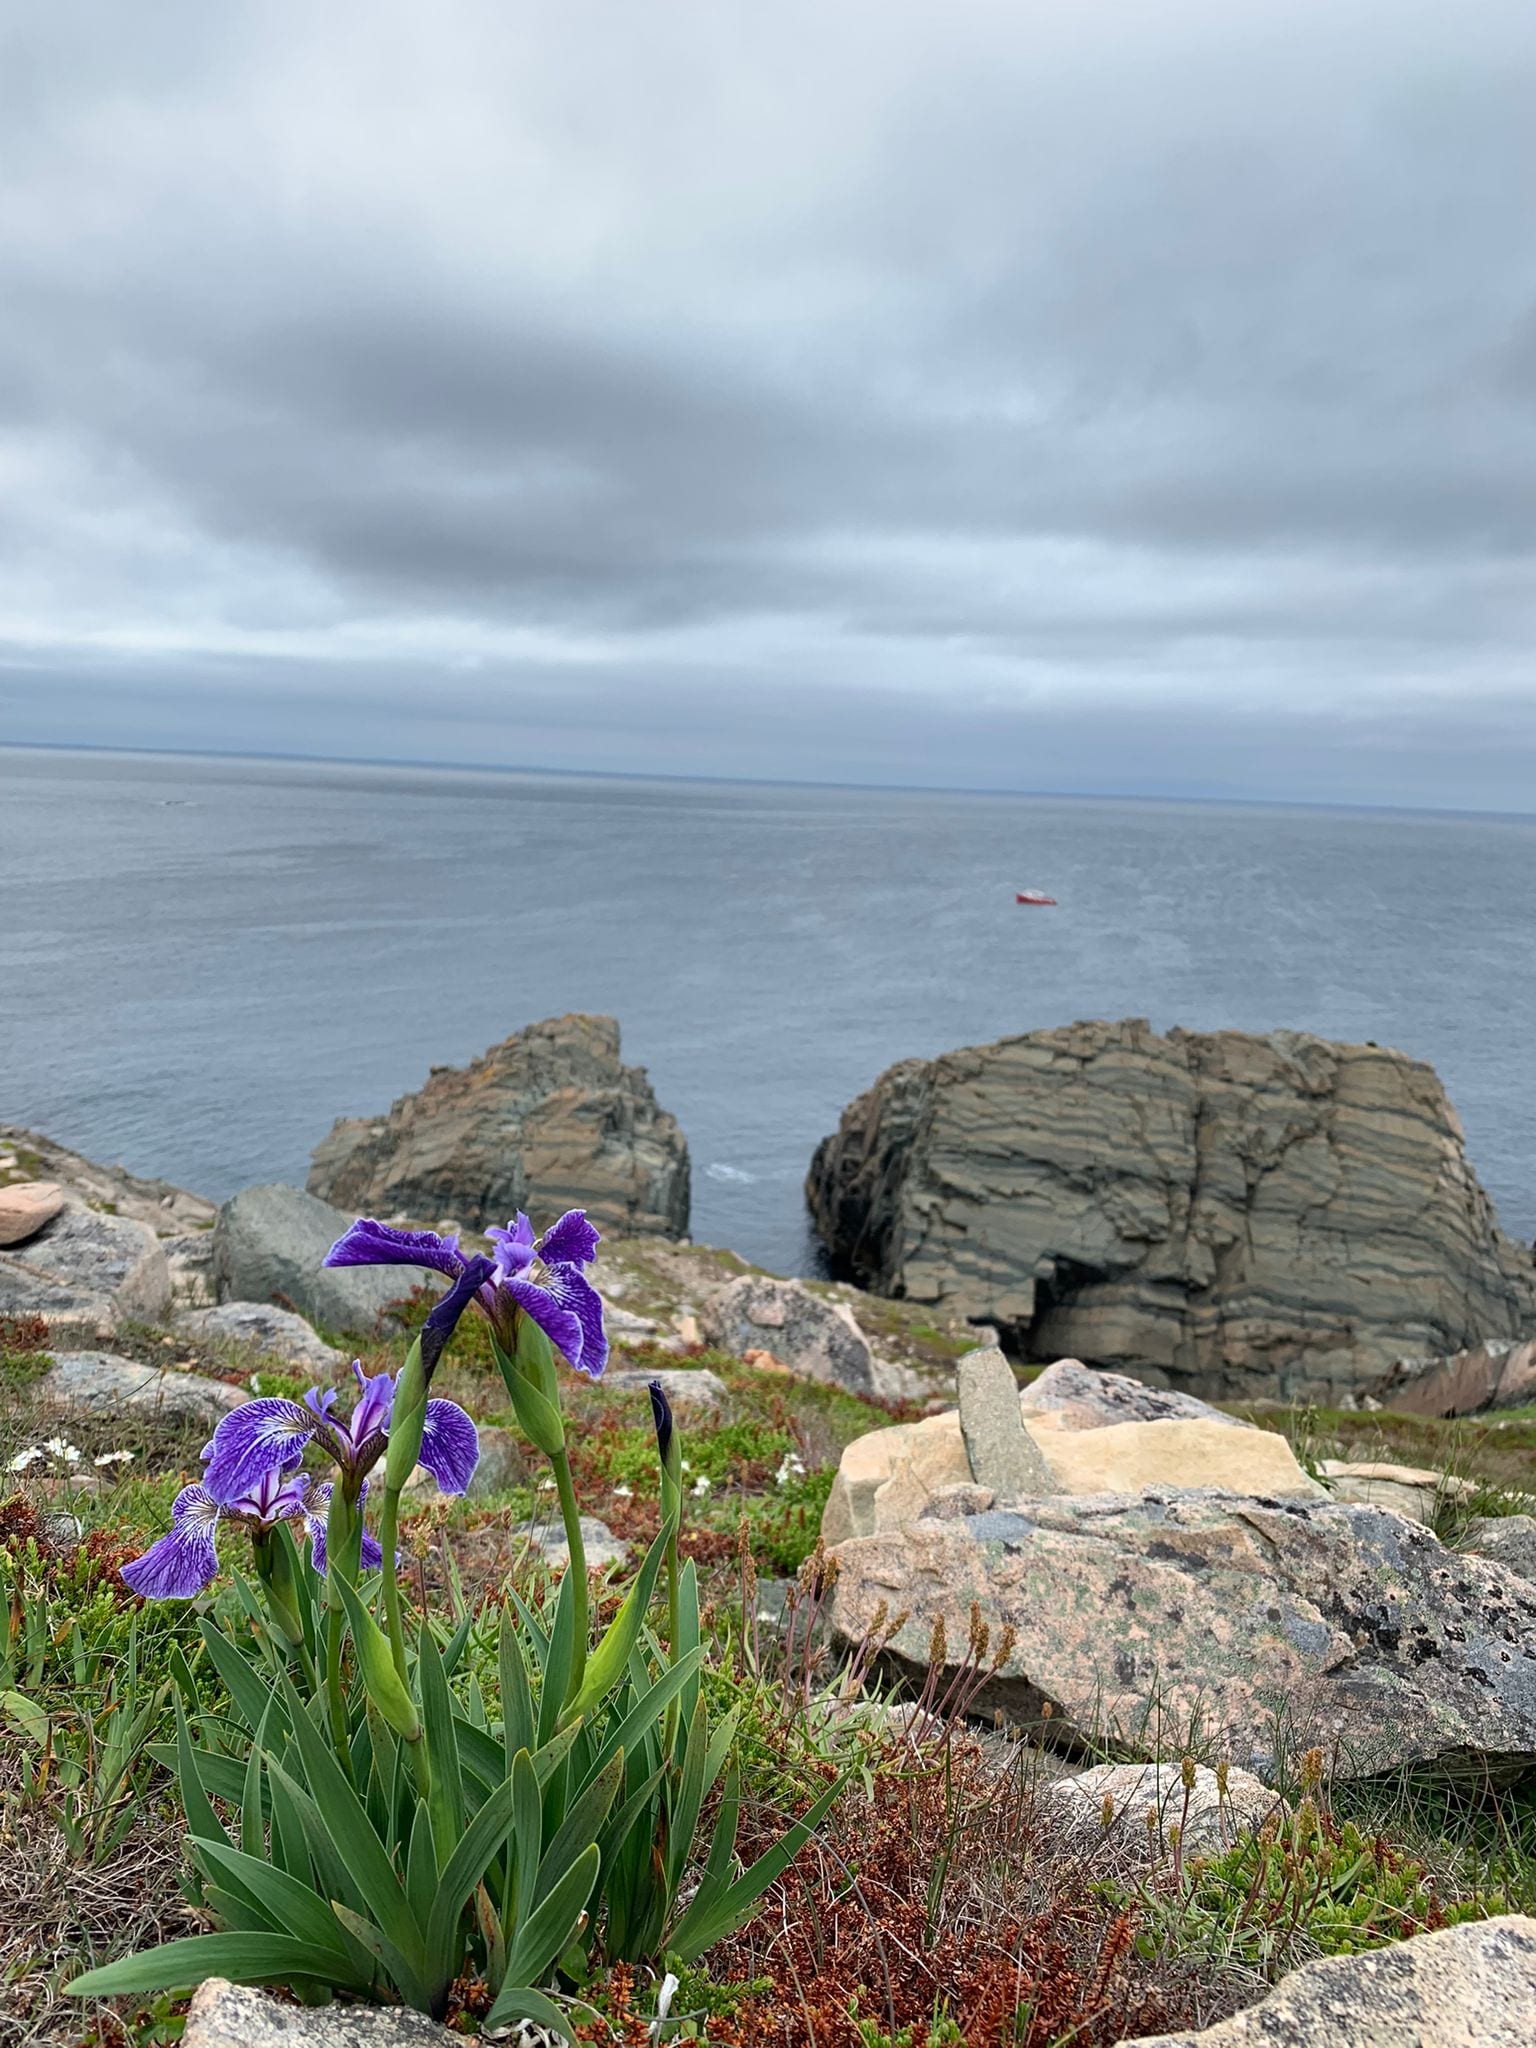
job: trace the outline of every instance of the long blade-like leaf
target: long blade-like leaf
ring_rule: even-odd
[[[176,1714],[177,1737],[176,1766],[183,1807],[189,1831],[195,1839],[227,1844],[228,1836],[212,1807],[204,1786],[184,1715],[177,1701]],[[244,1775],[236,1764],[236,1775],[243,1787]]]
[[[213,1975],[248,1984],[302,1977],[328,1979],[334,1962],[334,1951],[283,1935],[233,1932],[188,1937],[120,1959],[74,1978],[65,1988],[72,1997],[109,1997],[153,1991],[191,1989]]]
[[[517,2020],[531,2020],[560,2040],[570,2042],[574,2040],[573,2023],[546,1995],[530,1987],[521,1985],[504,1985],[484,2023],[486,2030],[497,2030],[509,2027]]]
[[[431,1764],[431,1799],[439,1868],[444,1868],[465,1827],[465,1807],[455,1732],[454,1708],[446,1670],[429,1622],[423,1621],[419,1639],[418,1670],[422,1720]]]
[[[565,1720],[583,1717],[616,1685],[624,1672],[646,1614],[673,1527],[668,1522],[654,1540],[614,1620],[588,1660],[582,1685],[564,1712]]]
[[[419,1973],[423,1962],[420,1933],[391,1862],[362,1805],[323,1737],[298,1706],[296,1694],[290,1704],[296,1743],[309,1791],[325,1829],[352,1880],[353,1902],[373,1919]]]
[[[548,1654],[545,1661],[537,1727],[539,1744],[547,1744],[555,1732],[569,1681],[575,1650],[574,1582],[569,1568],[562,1578],[557,1600]]]
[[[275,1931],[331,1951],[340,1970],[356,1975],[356,1964],[328,1903],[303,1884],[263,1860],[226,1846],[203,1842],[198,1849],[198,1856],[216,1869],[221,1877],[237,1880],[271,1918]]]
[[[521,1631],[514,1625],[511,1607],[503,1606],[500,1618],[498,1658],[506,1768],[519,1749],[532,1749],[535,1730],[533,1699],[521,1643]]]
[[[667,1949],[689,1964],[744,1923],[765,1891],[787,1869],[846,1786],[852,1774],[845,1774],[820,1796],[802,1819],[794,1824],[779,1841],[757,1859],[720,1898],[697,1895],[666,1939]]]
[[[702,1648],[695,1648],[685,1660],[667,1670],[643,1691],[635,1703],[605,1737],[595,1757],[594,1769],[602,1768],[614,1752],[621,1748],[631,1757],[644,1735],[651,1729],[669,1703],[697,1674],[705,1653]]]
[[[541,1858],[533,1896],[535,1905],[548,1896],[565,1872],[587,1846],[597,1841],[623,1777],[624,1761],[622,1752],[617,1752],[575,1798]]]
[[[486,1802],[464,1832],[442,1874],[427,1923],[425,1944],[430,1974],[440,1975],[446,1984],[456,1975],[462,1955],[455,1935],[462,1910],[513,1830],[516,1808],[513,1785],[507,1780]]]
[[[546,1897],[523,1921],[508,1953],[507,1974],[518,1983],[544,1978],[569,1945],[578,1927],[597,1878],[601,1854],[593,1842],[571,1866]]]

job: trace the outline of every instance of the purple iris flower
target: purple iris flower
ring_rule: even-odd
[[[171,1529],[138,1558],[122,1568],[121,1576],[133,1591],[146,1598],[189,1599],[206,1589],[218,1573],[217,1530],[222,1523],[237,1523],[259,1536],[283,1520],[307,1515],[308,1478],[276,1466],[261,1475],[249,1489],[221,1501],[203,1484],[192,1484],[180,1491],[171,1508]]]
[[[493,1322],[500,1322],[510,1307],[528,1314],[572,1367],[595,1379],[602,1375],[609,1354],[601,1299],[585,1274],[601,1239],[582,1210],[567,1211],[536,1241],[530,1219],[520,1211],[506,1229],[493,1228],[486,1233],[494,1246],[493,1261],[476,1290],[476,1299]],[[464,1283],[475,1262],[460,1252],[457,1237],[400,1230],[366,1217],[353,1224],[327,1255],[325,1265],[410,1264],[437,1271]],[[537,1262],[539,1278],[530,1276]]]
[[[264,1474],[298,1464],[308,1443],[315,1442],[336,1464],[354,1489],[385,1449],[396,1383],[394,1374],[365,1376],[359,1361],[353,1364],[361,1394],[350,1416],[336,1415],[336,1391],[311,1389],[302,1403],[271,1397],[249,1401],[222,1418],[202,1456],[209,1462],[204,1485],[215,1500],[229,1500],[246,1491]],[[474,1422],[459,1405],[445,1400],[428,1400],[419,1462],[434,1475],[443,1493],[463,1493],[478,1461],[478,1440]]]

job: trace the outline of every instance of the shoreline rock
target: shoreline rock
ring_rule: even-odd
[[[620,1064],[620,1027],[612,1017],[573,1014],[543,1021],[514,1034],[462,1068],[436,1067],[419,1090],[400,1096],[383,1116],[340,1119],[314,1152],[308,1192],[357,1213],[455,1221],[464,1228],[504,1225],[519,1208],[533,1214],[540,1228],[569,1207],[584,1207],[601,1231],[686,1236],[689,1219],[690,1170],[686,1142],[675,1118],[659,1107],[644,1069]]]
[[[812,1161],[806,1192],[822,1240],[845,1270],[872,1290],[998,1322],[1024,1357],[1069,1355],[1214,1397],[1348,1398],[1409,1353],[1439,1353],[1536,1332],[1536,1263],[1503,1232],[1466,1158],[1461,1127],[1434,1070],[1397,1052],[1287,1032],[1158,1033],[1138,1020],[1076,1024],[896,1065],[851,1105]]]

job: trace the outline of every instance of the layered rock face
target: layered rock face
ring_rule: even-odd
[[[342,1119],[314,1152],[309,1191],[352,1212],[434,1221],[448,1217],[470,1229],[505,1223],[519,1209],[531,1211],[541,1226],[569,1207],[583,1207],[604,1231],[684,1235],[689,1221],[690,1168],[686,1143],[676,1120],[659,1107],[643,1069],[621,1065],[619,1025],[610,1017],[570,1015],[529,1026],[461,1069],[436,1067],[420,1091],[401,1097],[383,1118]]]
[[[1222,1399],[1273,1393],[1337,1398],[1376,1379],[1394,1359],[1536,1333],[1536,1264],[1503,1233],[1466,1159],[1460,1123],[1432,1069],[1399,1053],[1287,1032],[1156,1035],[1145,1021],[1076,1024],[895,1066],[853,1104],[814,1156],[806,1191],[822,1239],[852,1276],[871,1289],[999,1323],[1029,1357],[1073,1356]]]

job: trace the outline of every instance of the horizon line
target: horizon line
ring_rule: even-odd
[[[841,780],[805,777],[772,777],[655,770],[572,768],[511,763],[481,763],[240,748],[119,745],[89,741],[0,739],[0,752],[55,753],[341,767],[471,775],[544,777],[770,789],[802,789],[1043,801],[1209,805],[1391,815],[1529,821],[1536,812],[1425,804],[1374,803],[1364,799],[1346,801],[1299,796],[1207,795],[1146,791],[978,787],[974,785]]]

